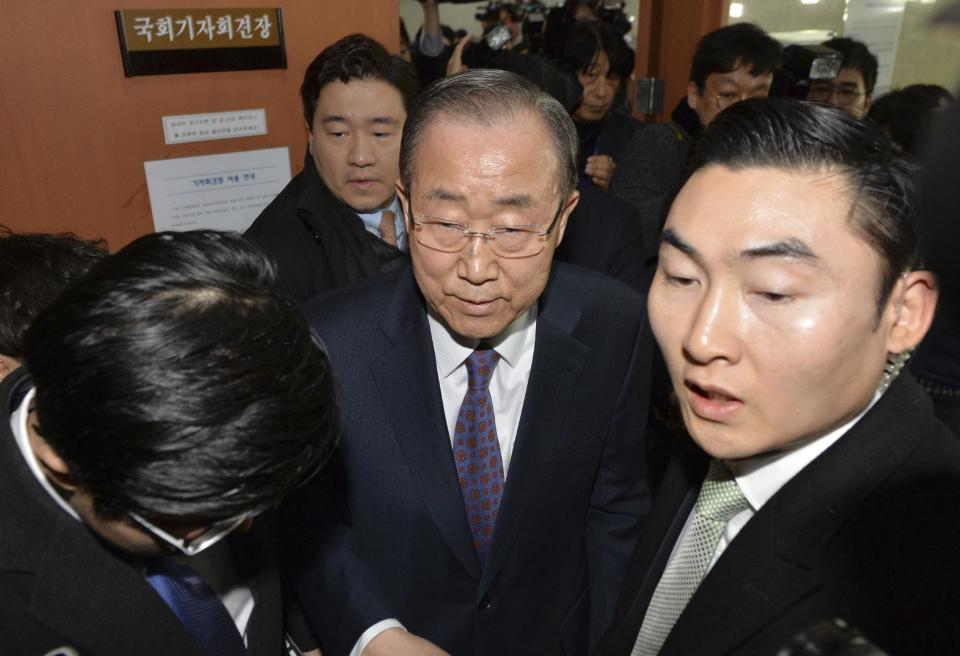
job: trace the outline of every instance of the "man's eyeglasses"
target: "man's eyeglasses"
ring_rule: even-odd
[[[807,100],[813,102],[829,103],[832,98],[836,98],[836,104],[847,106],[855,103],[859,97],[866,96],[866,92],[859,91],[856,87],[846,86],[835,86],[830,83],[822,82],[812,84],[807,95]]]
[[[257,515],[260,511],[249,511],[240,515],[217,522],[211,525],[199,536],[191,540],[176,537],[165,531],[141,516],[133,512],[128,512],[128,516],[152,535],[168,545],[173,547],[188,556],[193,556],[216,544],[244,523]]]
[[[539,254],[544,248],[544,239],[551,234],[564,209],[564,202],[560,205],[555,216],[545,231],[540,224],[516,226],[495,226],[484,232],[471,231],[468,225],[428,216],[417,219],[413,214],[412,200],[410,201],[411,221],[417,242],[430,249],[451,253],[460,252],[473,239],[479,237],[486,243],[496,255],[506,258],[518,258],[529,257]]]

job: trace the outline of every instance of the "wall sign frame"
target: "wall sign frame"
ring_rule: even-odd
[[[115,10],[115,16],[125,76],[132,76],[287,68],[283,30],[282,10],[278,8],[244,8],[155,9]]]

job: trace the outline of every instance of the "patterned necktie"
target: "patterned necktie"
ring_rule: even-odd
[[[459,481],[468,520],[481,565],[485,564],[490,547],[504,485],[504,473],[493,407],[489,386],[494,368],[501,358],[495,351],[478,348],[465,361],[468,377],[468,388],[457,417],[453,446]]]
[[[236,625],[219,598],[195,570],[170,558],[157,558],[148,567],[147,580],[182,623],[187,630],[210,656],[242,656],[246,654],[246,648]]]
[[[728,521],[737,514],[750,507],[728,468],[718,460],[712,460],[695,505],[694,518],[673,560],[668,564],[654,592],[631,656],[652,656],[656,655],[707,571]]]
[[[386,210],[382,212],[379,228],[381,239],[396,247],[398,244],[397,232],[394,211]]]

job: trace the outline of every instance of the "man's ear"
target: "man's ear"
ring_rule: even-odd
[[[31,449],[42,467],[46,476],[59,487],[68,490],[75,490],[78,486],[73,480],[68,466],[65,462],[47,441],[36,432],[34,425],[36,418],[35,413],[31,412],[27,421],[28,438]]]
[[[687,93],[687,100],[689,108],[696,111],[700,100],[700,91],[695,82],[691,80],[688,84]]]
[[[903,353],[917,346],[930,328],[936,308],[938,293],[934,274],[929,271],[912,271],[903,275],[897,282],[888,302],[888,311],[893,312],[893,320],[887,340],[887,352],[892,353]]]
[[[16,359],[6,355],[0,354],[0,382],[2,380],[20,366],[20,362]]]
[[[313,139],[312,126],[304,120],[305,130],[307,134],[308,140],[308,150],[312,155],[313,151]]]
[[[398,198],[400,201],[403,212],[404,224],[408,235],[411,234],[411,218],[409,206],[409,201],[406,190],[401,180],[398,179],[395,184]]]
[[[555,229],[558,235],[557,242],[557,247],[562,242],[569,217],[575,209],[579,202],[580,198],[579,190],[574,190],[568,197],[562,210]]]

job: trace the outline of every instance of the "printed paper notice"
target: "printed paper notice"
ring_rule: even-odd
[[[244,231],[291,179],[288,147],[214,155],[150,161],[144,163],[155,231],[209,229],[232,231]]]

